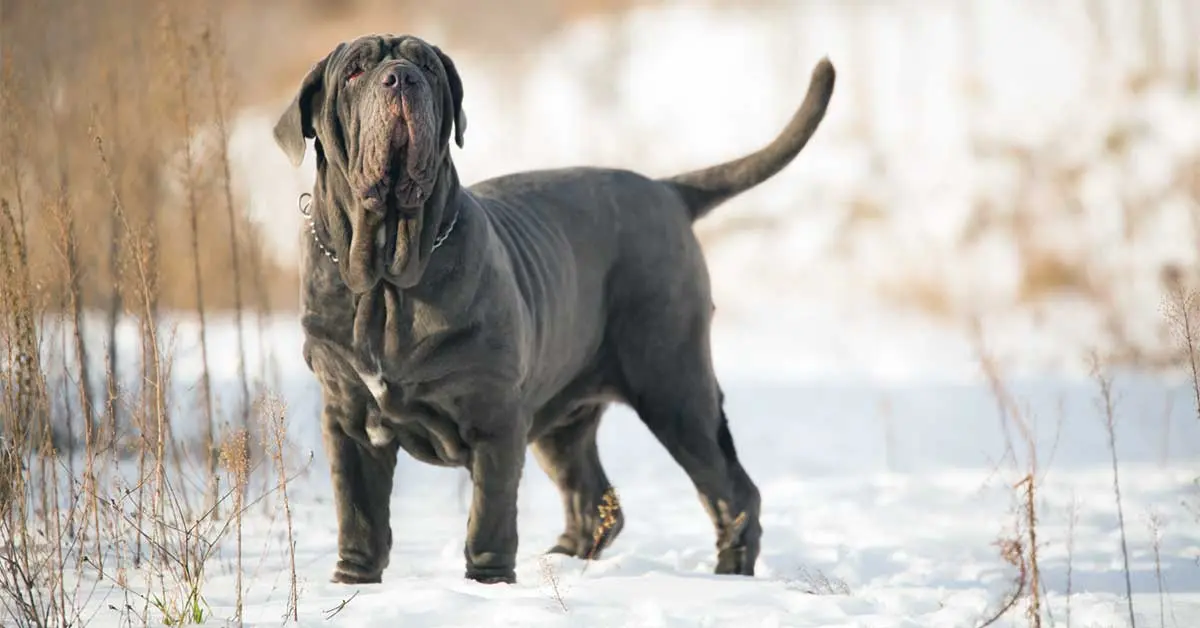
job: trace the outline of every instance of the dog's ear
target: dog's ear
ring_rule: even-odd
[[[274,128],[274,138],[296,168],[302,163],[306,148],[306,139],[315,137],[315,129],[313,123],[318,97],[324,86],[324,73],[329,57],[326,57],[313,66],[303,80],[299,90],[291,103],[278,120]]]
[[[466,116],[462,106],[463,98],[463,87],[461,79],[454,63],[438,46],[432,46],[444,68],[449,87],[453,110],[452,117],[455,129],[455,141],[458,147],[462,148],[464,144],[464,137],[467,124]]]

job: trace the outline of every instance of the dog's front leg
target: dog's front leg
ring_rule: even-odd
[[[517,495],[525,458],[525,443],[522,417],[517,413],[511,413],[507,416],[496,416],[493,408],[490,424],[502,426],[485,434],[477,433],[471,444],[470,472],[473,485],[473,493],[464,552],[466,561],[466,577],[484,583],[516,583],[515,562],[518,545],[517,516]]]
[[[389,517],[390,499],[397,456],[397,446],[394,442],[382,447],[374,447],[363,437],[353,438],[349,432],[362,432],[362,424],[365,420],[366,405],[361,399],[338,404],[326,403],[323,415],[323,433],[327,455],[329,459],[338,521],[338,562],[331,581],[352,584],[381,582],[382,571],[388,566],[392,540]]]

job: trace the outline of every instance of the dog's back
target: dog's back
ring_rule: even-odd
[[[508,258],[530,321],[533,402],[537,405],[556,395],[581,373],[620,363],[619,349],[605,345],[606,338],[635,339],[624,352],[668,349],[681,330],[706,330],[712,307],[708,272],[691,224],[723,202],[775,175],[798,155],[822,121],[833,90],[836,73],[825,58],[814,69],[806,98],[777,139],[758,151],[726,163],[657,180],[628,170],[593,167],[579,167],[525,171],[484,180],[467,188],[479,202]]]

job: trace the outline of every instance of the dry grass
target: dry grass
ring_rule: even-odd
[[[1124,579],[1128,614],[1131,628],[1135,628],[1136,624],[1132,596],[1132,586],[1129,565],[1129,556],[1124,514],[1119,477],[1119,469],[1115,430],[1115,400],[1113,392],[1111,375],[1107,374],[1099,358],[1093,355],[1092,368],[1092,375],[1099,389],[1099,400],[1106,433],[1108,437],[1108,444],[1112,464],[1113,486],[1120,536]]]
[[[119,613],[124,623],[198,624],[211,618],[204,590],[208,569],[231,530],[237,534],[238,622],[242,605],[242,513],[293,480],[278,448],[278,470],[260,495],[251,495],[249,478],[262,471],[253,458],[247,430],[250,387],[243,340],[239,342],[242,407],[222,418],[240,427],[218,448],[218,416],[206,368],[201,379],[200,416],[171,416],[175,345],[162,317],[166,309],[234,309],[239,321],[247,302],[262,316],[266,303],[287,304],[295,276],[272,266],[256,245],[257,227],[246,221],[229,172],[227,113],[232,107],[223,30],[210,14],[174,3],[110,0],[88,3],[57,1],[1,3],[0,131],[6,153],[0,166],[0,512],[0,625],[86,626],[100,610]],[[89,358],[96,350],[82,324],[89,308],[108,313],[103,395],[97,395]],[[176,436],[177,422],[192,423],[202,421],[202,456],[189,455],[189,445]],[[116,325],[123,316],[136,320],[138,333],[133,345],[116,343]],[[71,345],[61,364],[45,362],[55,337]],[[242,295],[248,285],[282,287],[278,294]],[[287,439],[274,415],[265,422],[278,444]],[[117,590],[121,602],[96,603],[97,590]],[[218,452],[231,482],[220,490]],[[138,377],[121,376],[121,364],[137,363]],[[224,213],[206,210],[223,203]],[[73,46],[49,46],[67,39]]]
[[[1050,610],[1042,599],[1046,588],[1041,575],[1039,553],[1042,543],[1039,512],[1046,507],[1041,504],[1038,492],[1043,472],[1032,422],[1020,409],[1011,393],[1003,383],[998,366],[983,347],[981,329],[976,326],[977,349],[981,365],[1004,422],[1005,453],[1001,461],[1009,460],[1019,473],[1019,479],[1013,483],[1016,517],[1014,529],[997,540],[1002,560],[1015,571],[1008,591],[1001,599],[994,612],[989,613],[980,626],[991,626],[1024,603],[1025,626],[1039,628]],[[1112,378],[1096,353],[1091,354],[1092,376],[1098,391],[1097,409],[1106,433],[1112,469],[1113,502],[1116,510],[1128,624],[1133,628],[1137,625],[1132,598],[1132,584],[1116,436],[1117,397]],[[1073,494],[1068,509],[1066,538],[1065,625],[1072,626],[1073,568],[1075,553],[1075,530],[1078,519],[1078,504]],[[1160,519],[1151,514],[1149,523],[1153,537],[1152,544],[1159,598],[1159,610],[1163,626],[1168,608],[1161,562],[1162,527]],[[1183,300],[1178,300],[1168,311],[1180,315],[1171,323],[1180,329],[1180,341],[1190,352],[1192,324],[1184,322],[1192,308],[1182,306]],[[1021,444],[1025,460],[1019,461],[1016,444]],[[1008,425],[1015,427],[1015,431],[1008,431]]]
[[[251,468],[249,434],[244,428],[231,433],[221,445],[220,454],[221,465],[230,477],[233,488],[233,505],[236,542],[236,560],[235,564],[236,582],[236,598],[235,621],[239,627],[243,622],[244,589],[243,580],[244,569],[243,564],[243,517],[245,500]]]
[[[1094,297],[1100,293],[1087,271],[1085,264],[1082,260],[1072,259],[1063,254],[1050,250],[1029,247],[1023,252],[1020,281],[1016,298],[1021,302],[1037,302],[1056,295],[1071,294],[1087,297]]]
[[[894,279],[878,282],[874,287],[876,292],[885,300],[902,308],[924,314],[938,320],[948,321],[956,319],[960,313],[959,307],[950,291],[944,278],[925,274],[918,274],[902,279]]]
[[[269,439],[269,452],[279,478],[280,493],[286,527],[287,550],[289,574],[289,593],[287,611],[285,619],[289,616],[293,622],[298,622],[299,594],[299,584],[296,570],[295,541],[291,506],[287,490],[288,476],[287,453],[288,447],[285,406],[280,398],[268,397],[263,402],[263,414],[267,421],[264,427]]]
[[[593,542],[584,558],[585,562],[578,575],[582,577],[586,572],[589,565],[598,555],[604,543],[617,524],[621,508],[616,488],[609,487],[603,495],[601,503],[597,507],[598,522],[593,532]],[[550,557],[542,555],[539,559],[539,571],[543,585],[549,588],[551,597],[564,613],[569,610],[565,600],[565,591],[560,577]]]
[[[223,461],[231,477],[230,487],[212,499],[207,490],[200,490],[199,500],[191,503],[185,496],[198,488],[188,480],[195,471],[205,474],[207,463],[189,468],[189,460],[171,454],[160,438],[136,440],[151,462],[139,468],[121,464],[121,452],[112,447],[87,452],[88,466],[76,476],[70,475],[60,453],[46,439],[40,448],[23,447],[7,438],[0,445],[0,538],[6,539],[0,550],[0,624],[61,627],[87,625],[101,610],[116,610],[126,622],[178,625],[205,623],[214,618],[205,598],[206,573],[232,530],[238,535],[234,568],[239,576],[236,621],[241,622],[243,554],[241,537],[242,515],[250,506],[273,494],[282,494],[286,518],[286,488],[297,473],[278,472],[274,485],[247,501],[249,478],[257,472],[247,456],[248,440],[244,432],[236,433],[225,443]],[[110,601],[106,609],[94,603],[97,595],[111,587],[125,600],[119,608]],[[267,429],[282,430],[282,424],[269,417],[262,417]],[[117,435],[102,433],[97,442],[117,443]],[[8,395],[4,410],[12,410],[15,395]],[[137,582],[130,576],[140,570],[146,580]],[[231,515],[222,519],[215,515],[222,507]],[[286,434],[277,431],[276,442],[286,441]],[[143,487],[150,498],[140,500]],[[4,391],[13,391],[6,378]],[[94,527],[78,522],[97,522]]]
[[[1200,418],[1200,355],[1198,355],[1197,336],[1200,331],[1195,328],[1198,323],[1196,316],[1198,306],[1196,293],[1187,288],[1181,273],[1178,269],[1173,268],[1164,274],[1163,281],[1167,291],[1167,298],[1164,308],[1165,317],[1177,341],[1184,351],[1184,362],[1190,376],[1198,420]]]
[[[1161,559],[1162,525],[1161,517],[1156,513],[1149,513],[1147,524],[1152,536],[1152,547],[1154,559],[1156,583],[1159,603],[1160,628],[1166,628],[1167,608],[1165,598],[1165,589]]]
[[[358,595],[359,591],[356,591],[347,598],[340,601],[339,604],[323,611],[326,621],[330,621],[346,608]]]
[[[1165,317],[1176,340],[1183,352],[1181,362],[1189,376],[1194,398],[1196,415],[1200,420],[1200,363],[1198,329],[1200,321],[1196,316],[1200,310],[1200,301],[1197,297],[1197,292],[1186,285],[1183,273],[1177,269],[1173,268],[1163,276],[1168,295],[1164,305]],[[1196,521],[1200,524],[1200,492],[1196,492],[1183,505],[1194,513]],[[1197,477],[1193,484],[1200,490],[1200,477]]]
[[[985,628],[994,624],[1008,614],[1020,601],[1029,584],[1029,568],[1026,549],[1018,535],[999,539],[996,543],[1002,560],[1016,571],[1010,590],[1004,597],[997,610],[991,613],[979,624],[979,628]]]
[[[996,609],[980,626],[990,626],[1016,608],[1022,599],[1026,600],[1025,617],[1029,628],[1041,628],[1043,620],[1043,585],[1040,563],[1038,492],[1042,479],[1037,436],[1032,419],[1020,406],[1004,382],[999,366],[986,348],[981,324],[976,320],[973,325],[977,356],[982,372],[996,402],[1005,440],[1002,462],[1010,460],[1020,477],[1010,485],[1015,493],[1016,512],[1014,530],[996,541],[1002,560],[1016,571],[1009,591]],[[1024,462],[1018,458],[1010,426],[1014,427],[1020,443],[1023,447]]]
[[[552,597],[564,613],[569,611],[564,599],[564,593],[560,584],[560,578],[549,556],[543,555],[539,557],[539,564],[540,574],[543,585],[549,587]]]
[[[0,177],[0,198],[20,199],[19,223],[28,231],[29,267],[46,308],[111,308],[114,294],[129,280],[130,260],[120,258],[123,226],[114,221],[108,177],[125,201],[129,224],[151,231],[155,251],[151,263],[160,281],[160,305],[173,309],[195,309],[201,301],[212,309],[230,309],[235,303],[232,284],[224,279],[232,273],[231,229],[239,233],[238,260],[252,260],[278,281],[267,282],[276,304],[294,303],[295,271],[274,264],[249,243],[259,238],[260,227],[248,221],[240,209],[230,214],[210,210],[220,206],[228,180],[219,151],[209,147],[218,116],[209,100],[200,97],[215,75],[221,80],[231,72],[222,58],[211,62],[201,39],[205,31],[220,39],[222,31],[202,4],[193,6],[156,0],[49,0],[45,2],[6,2],[0,28],[4,75],[1,119],[8,172]],[[111,174],[104,171],[92,147],[93,128],[99,127],[108,139]],[[203,214],[194,231],[187,226],[192,209]],[[199,282],[206,284],[207,294],[196,296]],[[60,256],[69,256],[71,264],[58,263]]]
[[[615,488],[611,487],[605,491],[601,503],[598,507],[600,522],[593,533],[593,544],[588,553],[588,559],[593,558],[600,549],[605,538],[617,523],[617,516],[620,511],[620,504]]]
[[[812,570],[802,565],[795,580],[789,581],[788,586],[809,595],[851,595],[851,589],[845,581],[835,576],[831,577],[821,570]]]

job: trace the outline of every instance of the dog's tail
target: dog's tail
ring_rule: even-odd
[[[775,175],[796,157],[817,129],[824,116],[834,88],[836,70],[827,58],[822,58],[813,70],[807,94],[803,102],[781,134],[767,146],[753,153],[729,162],[663,179],[661,181],[672,185],[683,198],[694,221],[702,217],[719,204]]]

